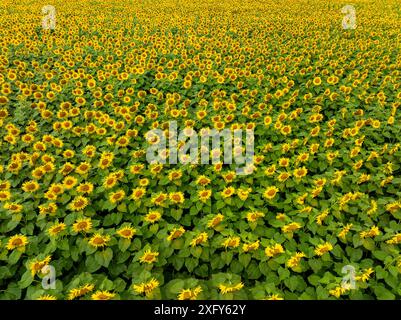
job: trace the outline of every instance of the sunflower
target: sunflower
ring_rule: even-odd
[[[93,79],[89,79],[87,83],[87,87],[90,89],[92,89],[96,88],[96,81]]]
[[[206,202],[211,196],[212,192],[213,191],[209,189],[206,189],[198,191],[198,196],[200,201],[201,200],[202,202]]]
[[[9,101],[9,99],[5,96],[0,96],[0,105],[6,105]]]
[[[66,224],[62,223],[56,223],[50,227],[47,231],[50,236],[52,237],[56,237],[66,228]]]
[[[292,130],[290,125],[283,125],[280,129],[280,133],[286,136],[290,134]]]
[[[286,158],[280,158],[279,161],[279,166],[282,167],[288,167],[290,162],[290,159]]]
[[[131,165],[130,168],[130,173],[135,174],[133,175],[137,174],[141,173],[141,172],[144,167],[144,165],[142,164],[134,164],[136,165]]]
[[[75,222],[72,227],[73,231],[77,233],[82,232],[86,233],[87,232],[92,228],[92,223],[91,218],[78,218]]]
[[[192,239],[190,245],[193,246],[200,245],[198,244],[206,243],[208,239],[208,234],[205,232],[201,232],[201,233]]]
[[[316,247],[314,251],[316,255],[321,256],[326,253],[332,250],[333,248],[332,244],[328,242],[323,243],[325,244],[321,244]]]
[[[131,198],[136,201],[140,200],[146,193],[146,188],[143,187],[133,188]]]
[[[298,168],[294,170],[293,174],[295,178],[300,179],[306,176],[308,172],[308,170],[304,167],[300,167],[302,168]]]
[[[133,289],[136,293],[141,294],[145,294],[145,296],[150,297],[153,291],[160,285],[159,281],[154,278],[152,278],[147,282],[141,282],[143,283],[133,285]]]
[[[185,233],[185,229],[181,226],[178,228],[174,228],[170,233],[167,238],[168,241],[171,241],[180,237]]]
[[[225,182],[228,183],[232,183],[236,176],[236,173],[234,171],[230,171],[225,174],[222,174],[222,176]]]
[[[391,239],[387,240],[386,243],[391,244],[397,244],[401,242],[401,233],[396,233],[398,234],[393,235]]]
[[[239,198],[243,201],[245,201],[248,197],[250,193],[253,190],[250,188],[241,188],[237,189],[237,194]]]
[[[301,205],[303,205],[305,201],[308,196],[308,193],[303,193],[303,194],[299,196],[296,198],[296,202]]]
[[[149,179],[145,178],[139,179],[139,183],[138,181],[139,186],[144,187],[148,186],[149,184]]]
[[[235,292],[241,290],[244,286],[245,285],[241,282],[239,282],[239,283],[235,285],[231,285],[219,284],[218,287],[220,289],[220,293],[223,294]]]
[[[207,115],[207,111],[203,110],[199,110],[201,111],[197,111],[196,115],[198,119],[199,120],[200,120],[204,119]]]
[[[62,184],[53,184],[49,187],[48,192],[52,193],[56,195],[59,195],[63,193],[64,191],[64,185]]]
[[[23,207],[23,206],[17,203],[13,202],[10,203],[8,202],[4,204],[3,208],[10,211],[12,213],[18,213],[22,211]]]
[[[288,267],[293,269],[297,267],[298,267],[299,264],[302,258],[307,256],[302,252],[296,252],[295,254],[290,257],[291,258],[287,260],[287,265]]]
[[[128,239],[132,239],[132,238],[136,233],[136,229],[135,229],[130,226],[126,226],[121,228],[117,231],[117,234],[123,238]]]
[[[32,180],[33,181],[28,181],[23,183],[22,188],[22,190],[28,193],[32,193],[38,190],[40,186],[39,185],[37,182]]]
[[[9,190],[11,186],[11,183],[8,181],[1,181],[0,179],[0,190]]]
[[[145,263],[150,264],[156,261],[159,254],[158,252],[154,252],[150,250],[146,250],[139,259],[141,263]]]
[[[65,121],[61,122],[61,128],[65,130],[69,130],[73,127],[73,123],[70,121]]]
[[[125,147],[129,144],[130,140],[129,137],[125,136],[121,136],[123,137],[118,138],[116,142],[116,145],[120,147]]]
[[[54,163],[50,162],[47,163],[41,167],[44,172],[47,173],[53,172],[55,170],[55,166]]]
[[[63,157],[67,159],[73,158],[75,155],[75,151],[68,149],[63,152]]]
[[[33,146],[33,149],[36,151],[46,151],[46,145],[44,143],[40,142],[36,142]]]
[[[355,280],[358,281],[366,282],[370,277],[373,272],[374,274],[374,270],[373,268],[369,268],[367,269],[360,275],[355,277]]]
[[[69,176],[68,176],[63,179],[63,185],[65,189],[71,189],[76,185],[78,181],[75,177]]]
[[[208,185],[211,181],[210,179],[203,175],[201,175],[197,178],[196,183],[197,184],[204,187],[204,186]]]
[[[171,170],[173,171],[169,172],[168,177],[169,181],[171,181],[179,179],[182,177],[182,171],[180,170]]]
[[[264,124],[267,128],[268,127],[271,125],[272,121],[272,117],[270,116],[266,116],[264,119]]]
[[[14,145],[18,142],[17,141],[16,137],[13,136],[9,134],[7,135],[5,135],[3,139],[7,142],[12,145]]]
[[[109,197],[109,201],[112,203],[116,203],[122,201],[124,199],[125,195],[125,191],[123,190],[118,190],[118,191],[111,193]]]
[[[144,218],[145,221],[153,224],[154,223],[161,219],[161,213],[157,211],[150,211]]]
[[[224,219],[224,215],[220,214],[217,214],[217,215],[213,217],[213,218],[208,221],[207,226],[211,228],[214,228],[220,224]]]
[[[109,189],[113,188],[116,184],[118,180],[117,177],[116,178],[114,174],[110,174],[104,179],[103,183],[103,187],[107,189]]]
[[[106,246],[109,241],[110,241],[110,236],[108,235],[103,235],[99,233],[95,233],[89,240],[89,244],[96,248]]]
[[[114,298],[116,294],[114,293],[112,293],[106,290],[102,291],[97,291],[91,295],[91,299],[94,300],[110,300]]]
[[[300,224],[296,222],[292,222],[292,223],[286,225],[281,228],[284,233],[294,232],[295,231],[301,228],[301,225]]]
[[[321,78],[319,77],[315,77],[313,80],[313,84],[316,86],[320,86],[322,82]]]
[[[360,232],[360,236],[362,239],[367,238],[373,238],[379,235],[380,235],[381,231],[380,233],[379,227],[375,226],[372,226],[371,228],[366,231],[364,231]]]
[[[264,197],[269,200],[272,200],[276,195],[279,190],[277,187],[273,186],[267,188],[266,189],[263,194]]]
[[[282,172],[277,176],[277,180],[280,182],[283,182],[287,180],[290,176],[290,173],[286,172]]]
[[[276,169],[276,164],[275,166],[274,164],[270,166],[265,169],[264,174],[267,176],[271,176],[275,173]]]
[[[173,192],[169,194],[169,198],[172,203],[177,204],[182,204],[184,201],[184,194],[181,192]]]
[[[81,164],[76,167],[75,171],[77,174],[84,175],[88,173],[88,172],[91,168],[91,164],[87,162],[82,162]]]
[[[58,208],[56,204],[51,202],[45,205],[39,205],[39,214],[43,215],[50,214],[52,215],[53,214],[57,211],[57,207]]]
[[[64,144],[62,140],[57,138],[54,138],[52,142],[53,145],[57,148],[62,148]]]
[[[267,296],[265,300],[284,300],[282,297],[277,294],[274,294],[270,295],[268,297]]]
[[[87,157],[92,158],[96,155],[96,147],[92,145],[88,145],[82,150],[82,154],[86,155]]]
[[[11,193],[8,191],[0,191],[0,202],[9,201],[11,198]]]
[[[265,216],[266,215],[262,212],[256,211],[252,211],[248,213],[247,212],[246,218],[248,221],[249,222],[255,222],[260,218]]]
[[[86,284],[76,288],[70,289],[67,299],[70,300],[83,296],[88,293],[92,291],[94,291],[93,290],[95,286],[92,284]]]
[[[284,252],[284,250],[281,244],[275,244],[270,246],[269,246],[265,248],[265,253],[267,257],[273,257]]]
[[[224,190],[220,192],[220,193],[223,198],[228,198],[232,196],[235,192],[235,188],[230,186],[231,187],[227,187],[223,189]]]
[[[9,238],[6,248],[9,250],[12,250],[16,248],[25,247],[28,243],[28,239],[25,235],[19,234],[18,234]]]
[[[42,270],[43,267],[49,264],[51,260],[51,255],[47,256],[42,260],[36,259],[30,262],[29,264],[29,268],[31,271],[32,278],[35,274]]]
[[[48,295],[48,294],[46,295],[42,295],[37,298],[37,300],[56,300],[58,299],[54,296],[52,295]]]
[[[338,237],[342,238],[341,239],[345,241],[346,237],[346,236],[350,230],[352,228],[353,224],[346,224],[348,225],[344,226],[338,234]]]
[[[181,289],[180,293],[178,295],[177,299],[180,300],[196,300],[198,296],[202,291],[202,288],[199,286],[195,287],[197,288],[191,289]]]
[[[240,237],[236,236],[233,236],[229,237],[223,241],[222,246],[223,246],[227,249],[228,248],[235,248],[239,246],[240,242]]]
[[[105,169],[111,166],[112,164],[112,159],[109,157],[101,157],[99,161],[98,167],[102,169]]]
[[[93,184],[89,182],[79,184],[76,188],[77,192],[85,194],[91,194],[94,188]]]
[[[78,196],[73,199],[73,201],[69,204],[69,208],[74,211],[79,211],[83,210],[89,203],[89,200],[86,198],[82,196]]]
[[[75,166],[71,163],[70,162],[66,162],[59,170],[58,172],[64,176],[68,175],[70,173],[74,170]],[[64,185],[64,182],[63,183]]]

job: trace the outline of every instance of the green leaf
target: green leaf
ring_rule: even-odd
[[[314,273],[318,273],[318,272],[322,267],[322,262],[320,260],[314,259],[309,259],[308,262],[309,266],[311,267],[314,272]]]
[[[104,267],[108,267],[113,257],[113,252],[111,248],[108,248],[104,250],[103,253],[104,264],[103,265]]]
[[[290,275],[290,271],[287,269],[285,269],[281,267],[278,269],[279,277],[279,278],[281,281],[288,278]]]
[[[262,262],[259,264],[259,268],[262,274],[266,276],[268,276],[272,270],[269,266],[268,263],[264,262]]]
[[[255,263],[253,262],[245,269],[248,275],[249,279],[257,279],[261,276],[261,272],[258,265]]]
[[[284,280],[284,284],[292,291],[295,291],[298,285],[298,280],[296,276],[293,276],[289,278]]]
[[[87,269],[86,271],[92,273],[90,272],[94,272],[101,268],[102,265],[96,260],[95,255],[91,255],[87,257],[85,264]]]
[[[118,211],[126,213],[127,211],[127,207],[125,203],[121,203],[121,204],[117,206],[117,209]]]
[[[173,280],[168,283],[169,290],[168,291],[173,294],[178,294],[184,287],[184,281],[181,279],[175,279],[177,280]]]
[[[13,250],[13,252],[9,255],[8,262],[11,265],[13,265],[18,262],[18,261],[22,254],[22,251],[18,250]]]
[[[360,249],[356,249],[349,247],[347,247],[346,250],[350,257],[351,261],[357,262],[361,260],[363,253],[364,252]]]
[[[250,254],[242,253],[239,256],[239,261],[242,265],[242,266],[246,268],[250,262],[251,260],[251,256]]]
[[[198,265],[198,259],[192,258],[188,258],[186,259],[185,260],[185,265],[190,273],[191,272],[195,269],[195,267],[199,266]]]
[[[222,260],[227,264],[225,265],[229,265],[233,257],[233,253],[230,251],[226,251],[228,252],[222,252],[221,255]]]
[[[395,299],[395,295],[385,288],[383,286],[379,285],[375,287],[374,288],[374,292],[378,300],[393,300]]]
[[[373,256],[379,260],[384,261],[385,259],[388,255],[389,254],[383,251],[377,250],[372,252]]]
[[[181,269],[184,264],[184,258],[176,257],[174,257],[172,261],[172,263],[175,269],[178,271]]]
[[[233,260],[230,265],[230,268],[231,272],[236,273],[234,274],[239,274],[244,268],[240,262],[236,260]]]
[[[18,284],[21,289],[26,288],[32,283],[33,279],[32,275],[31,274],[30,270],[27,270],[23,275],[21,279]]]
[[[371,239],[367,238],[369,239],[364,239],[362,240],[362,244],[367,250],[372,251],[375,249],[375,243],[373,239]]]
[[[94,256],[96,261],[99,265],[103,265],[104,261],[104,257],[102,252],[101,251],[97,251]]]
[[[320,277],[318,275],[312,274],[314,275],[310,275],[308,278],[309,283],[313,285],[313,286],[317,286],[319,283]]]
[[[119,238],[118,246],[120,250],[120,251],[124,252],[128,249],[131,244],[131,241],[128,239],[121,238],[120,240]]]
[[[18,220],[12,220],[8,222],[6,227],[6,231],[8,232],[11,231],[17,227],[20,221]]]
[[[225,207],[225,203],[223,201],[219,200],[220,201],[217,201],[216,205],[216,209],[219,210]]]
[[[177,221],[179,221],[182,215],[182,211],[181,209],[175,210],[177,209],[173,209],[172,211],[171,209],[171,216]]]

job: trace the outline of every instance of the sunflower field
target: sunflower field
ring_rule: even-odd
[[[67,0],[1,0],[0,13],[0,299],[64,300],[153,299],[274,299],[401,299],[401,109],[401,2],[397,0],[376,1],[310,0]],[[254,133],[253,173],[237,175],[234,164],[172,164],[148,163],[146,132],[156,128],[168,133],[168,122],[176,121],[182,129],[251,129]],[[343,7],[349,4],[355,7],[356,28],[343,28]],[[55,7],[56,28],[47,30],[41,25],[48,5]]]

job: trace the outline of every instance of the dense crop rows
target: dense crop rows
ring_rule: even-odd
[[[60,1],[1,1],[0,10],[0,299],[377,299],[400,299],[401,255],[400,147],[401,143],[400,104],[401,100],[400,1],[353,1],[358,19],[355,31],[342,29],[344,1],[170,0]],[[146,132],[155,128],[166,129],[170,120],[176,120],[181,128],[254,129],[255,139],[254,171],[248,175],[235,175],[235,164],[195,165],[150,164],[146,158]],[[57,26],[55,31],[41,29],[42,7],[49,4],[57,9]],[[55,269],[56,286],[47,290],[42,285],[42,267],[49,265]],[[356,289],[341,286],[343,266],[355,269]]]

